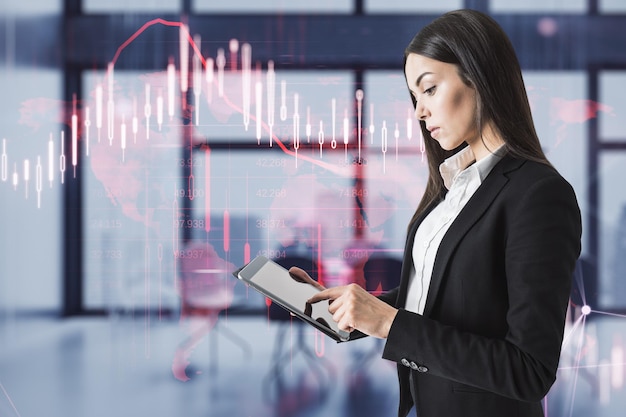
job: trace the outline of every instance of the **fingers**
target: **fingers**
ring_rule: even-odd
[[[366,334],[384,339],[388,336],[389,330],[398,310],[375,297],[356,284],[351,284],[346,286],[330,288],[320,292],[310,298],[307,302],[311,304],[324,300],[329,300],[329,304],[328,310],[340,329],[349,332],[357,329]]]
[[[344,299],[350,290],[349,287],[334,287],[320,292],[310,298],[307,302],[310,305],[320,301],[329,300],[329,305],[328,310],[332,317],[340,329],[349,332],[353,331],[355,328],[355,324],[351,313],[350,306],[344,302]]]
[[[313,281],[311,277],[305,271],[298,267],[293,266],[289,269],[289,273],[293,279],[299,282],[304,282],[302,283]]]
[[[351,332],[356,328],[356,323],[352,314],[350,310],[347,305],[341,302],[341,298],[340,298],[329,307],[329,311],[332,315],[333,319],[337,324],[338,328],[344,331]]]
[[[303,283],[307,283],[311,285],[320,290],[324,290],[325,288],[317,282],[311,278],[307,272],[302,269],[294,266],[289,269],[289,273],[294,280]]]
[[[312,304],[325,300],[332,300],[337,297],[333,296],[335,292],[336,292],[334,288],[331,289],[325,289],[314,295],[308,300],[307,299],[307,303]]]

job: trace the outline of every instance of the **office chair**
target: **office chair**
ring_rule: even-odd
[[[177,287],[180,298],[180,323],[190,322],[190,335],[182,342],[178,346],[172,366],[172,371],[177,379],[184,381],[190,380],[185,371],[189,363],[189,358],[192,352],[208,333],[209,339],[211,373],[217,373],[217,345],[216,334],[222,334],[242,350],[245,357],[249,357],[251,353],[251,347],[245,340],[227,328],[219,325],[219,314],[229,307],[233,299],[233,288],[237,281],[230,276],[235,267],[220,257],[208,242],[194,242],[186,245],[184,249],[179,252],[178,261]],[[199,325],[194,326],[193,319],[200,319]]]

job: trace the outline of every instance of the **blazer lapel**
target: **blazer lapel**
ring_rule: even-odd
[[[434,305],[444,277],[445,270],[456,247],[471,227],[480,219],[508,181],[506,174],[521,165],[523,161],[511,157],[507,155],[496,165],[459,214],[446,233],[440,245],[436,257],[423,316],[429,316]]]

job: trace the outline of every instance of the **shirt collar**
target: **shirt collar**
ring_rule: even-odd
[[[462,172],[476,161],[475,157],[470,147],[468,146],[445,160],[439,167],[440,174],[444,181],[445,186],[449,190],[457,177]],[[477,171],[481,182],[484,180],[494,166],[501,160],[503,155],[500,151],[504,145],[502,145],[473,165]]]

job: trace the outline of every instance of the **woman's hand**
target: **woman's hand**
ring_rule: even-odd
[[[357,284],[350,284],[350,285],[325,289],[307,301],[312,304],[324,300],[329,300],[329,311],[333,316],[333,320],[337,322],[340,329],[351,333],[355,329],[371,336],[386,339],[392,324],[398,310],[377,298],[369,293]]]
[[[307,272],[298,267],[294,267],[289,268],[289,273],[293,279],[299,282],[304,283],[308,283],[316,288],[321,291],[327,289],[310,277]]]

